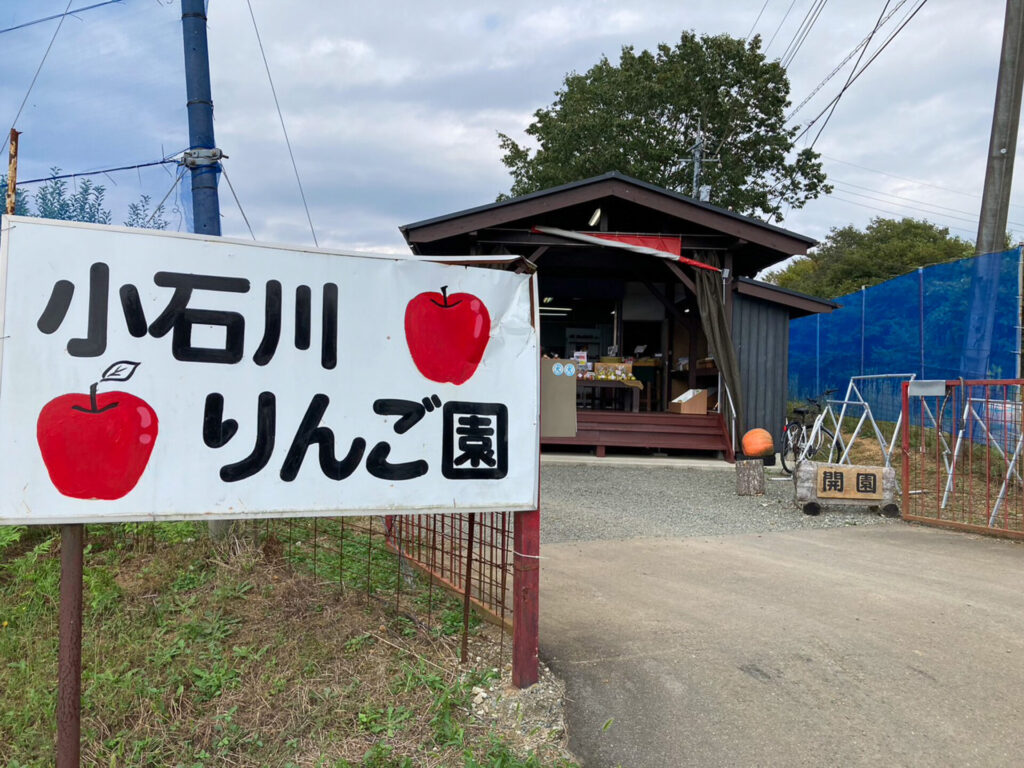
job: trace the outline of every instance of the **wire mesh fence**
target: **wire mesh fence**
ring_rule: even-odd
[[[387,603],[397,610],[421,614],[433,630],[449,636],[461,634],[464,661],[469,632],[481,619],[498,627],[498,663],[503,664],[511,653],[513,556],[513,513],[267,519],[235,524],[234,534],[272,561],[281,560],[312,573],[314,581],[327,588],[335,588],[347,596]],[[118,541],[116,546],[154,553],[167,538],[166,532],[158,533],[158,526],[193,525],[162,522],[90,526],[90,535]],[[190,528],[189,535],[201,535]]]
[[[1021,467],[1023,441],[1021,393],[1024,380],[1010,380],[925,382],[904,384],[903,397],[902,489],[904,518],[950,527],[1020,537],[1024,537],[1024,474]]]
[[[512,582],[512,512],[438,515],[413,515],[388,517],[385,522],[389,546],[431,579],[459,595],[469,595],[469,601],[486,619],[508,631],[513,627],[509,599]]]

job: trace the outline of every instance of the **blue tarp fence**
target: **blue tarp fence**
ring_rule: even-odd
[[[918,379],[1007,379],[1019,377],[1021,284],[1021,248],[927,267],[835,300],[842,306],[831,313],[797,319],[790,323],[789,372],[789,400],[802,400],[819,396],[827,389],[838,390],[834,398],[842,398],[852,376],[891,374],[915,374]],[[894,420],[899,410],[899,380],[884,379],[871,383],[874,395],[865,392],[877,419]]]

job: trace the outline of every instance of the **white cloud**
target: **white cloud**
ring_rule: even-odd
[[[308,0],[285,3],[251,0],[320,240],[344,248],[385,249],[402,248],[396,225],[491,201],[510,181],[500,162],[496,131],[521,139],[535,109],[548,104],[567,71],[585,71],[604,54],[614,59],[623,45],[645,48],[677,41],[681,32],[747,34],[764,1],[669,0],[540,2],[384,2],[358,4]],[[827,171],[854,186],[791,213],[784,225],[820,238],[833,226],[864,224],[875,215],[916,215],[894,195],[966,212],[976,210],[984,171],[1003,16],[1000,0],[931,0],[844,96],[816,147],[831,157],[922,182],[906,182],[827,159]],[[42,174],[52,165],[78,170],[148,161],[187,143],[179,5],[145,2],[116,4],[67,19],[21,117],[23,179]],[[210,4],[211,64],[218,144],[227,152],[232,181],[260,238],[309,242],[309,232],[245,2]],[[794,60],[790,73],[796,104],[869,32],[879,9],[849,3],[828,5]],[[6,75],[0,84],[0,119],[12,119],[55,28],[52,22],[3,35]],[[168,190],[165,172],[103,176],[111,201],[123,206],[143,191],[158,199]],[[779,56],[792,42],[803,15],[799,4],[779,28],[787,3],[769,4],[755,30],[766,40],[780,28],[769,53]],[[65,0],[38,0],[32,3],[0,4],[0,28],[64,10]],[[846,80],[844,69],[799,114],[804,124],[820,111]],[[226,231],[247,234],[227,189],[221,197]],[[957,234],[972,234],[973,225],[933,211],[935,222],[961,227]],[[1014,207],[1010,215],[1024,220],[1024,208]],[[880,198],[855,197],[850,190]]]

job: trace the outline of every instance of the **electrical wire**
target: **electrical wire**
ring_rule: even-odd
[[[830,182],[844,186],[884,195],[890,197],[914,203],[936,207],[950,212],[964,214],[970,216],[975,216],[975,212],[966,211],[959,209],[952,208],[892,193],[877,189],[856,184],[832,177],[830,177]]]
[[[816,0],[809,9],[781,58],[781,63],[783,67],[788,69],[796,55],[820,16],[822,11],[827,3],[827,0]]]
[[[232,184],[223,163],[221,165],[221,170],[228,185],[229,189],[243,219],[253,240],[257,239]]]
[[[929,210],[915,205],[887,199],[848,189],[839,190],[844,194],[871,200],[892,206],[896,206],[932,215],[970,223],[977,221],[977,216],[972,217],[970,213],[966,212],[964,216],[938,211]]]
[[[805,127],[793,140],[794,145],[801,138],[808,133],[815,123],[819,119],[836,103],[847,88],[860,77],[863,73],[922,8],[928,0],[920,0],[919,4],[913,9],[897,28],[873,54],[863,66],[850,77],[843,91],[832,99],[826,107],[814,118]]]
[[[161,165],[178,164],[177,160],[166,158],[161,160],[150,162],[92,171],[71,173],[26,180],[18,180],[18,186],[36,183],[44,183],[56,180],[69,179],[107,174],[114,172],[139,169]]]
[[[315,247],[319,246],[300,176],[285,125],[281,109],[272,78],[259,31],[250,0],[246,0],[249,11],[253,24],[259,48],[263,61],[286,144],[293,168]]]
[[[868,209],[877,211],[888,214],[891,216],[904,216],[900,212],[874,206],[845,198],[832,194],[828,199],[833,199]],[[948,229],[953,229],[967,233],[971,235],[976,235],[976,230],[970,230],[966,228],[950,225],[942,224]]]
[[[839,163],[873,173],[885,176],[917,185],[928,187],[974,199],[981,200],[981,195],[974,194],[934,184],[920,180],[895,174],[843,160],[832,156],[821,153],[821,157]],[[1010,206],[1024,209],[1024,206],[1012,204]]]
[[[154,219],[170,196],[175,190],[182,179],[187,169],[183,166],[182,166],[171,187],[160,202],[154,209],[146,223],[147,226]]]
[[[829,112],[810,145],[813,148],[821,134],[835,112],[841,98],[850,86],[855,75],[875,33],[879,30],[881,26],[890,2],[890,0],[886,0],[885,4],[876,21],[874,26],[868,36],[867,42],[861,51],[845,83],[839,93],[833,101]]]
[[[882,202],[949,218],[959,218],[971,222],[978,222],[978,213],[944,206],[891,193],[838,180],[831,180],[843,187],[850,187],[854,189],[840,189],[843,193],[876,200]],[[882,198],[854,191],[855,188],[883,196]],[[1012,221],[1006,222],[1015,226],[1024,228],[1024,224]],[[929,208],[922,208],[918,206],[926,206]],[[934,208],[939,210],[929,210]]]
[[[125,1],[123,0],[105,0],[104,2],[100,2],[60,14],[56,14],[20,24],[0,30],[0,34],[15,31],[69,15],[74,15],[108,5]]]
[[[815,4],[810,8],[801,23],[801,27],[804,31],[800,41],[790,55],[789,60],[790,63],[803,43],[825,5],[828,0],[814,0]],[[732,137],[736,133],[735,129],[728,134],[724,135],[713,152],[709,157],[717,157],[722,148]],[[766,0],[751,29],[747,36],[748,40],[769,1]],[[817,11],[808,25],[807,20],[815,10],[816,7]],[[790,46],[787,46],[787,54],[794,43],[791,40]],[[797,35],[794,35],[794,42],[800,33],[800,29],[798,29]],[[783,67],[788,67],[788,63],[783,62]]]
[[[794,108],[786,118],[786,122],[790,122],[793,118],[836,74],[856,55],[858,51],[868,43],[869,37],[865,37],[858,45],[854,47],[840,63],[805,97],[803,101]],[[884,19],[883,24],[887,23],[899,10],[908,0],[898,0],[897,4]]]
[[[69,0],[64,13],[60,15],[60,20],[37,68],[22,102],[12,123],[8,135],[14,130],[37,80],[37,79],[64,22],[73,0]]]
[[[745,42],[750,39],[768,4],[769,4],[770,0],[765,0],[755,20],[747,34],[745,38]]]
[[[771,38],[762,51],[766,54],[771,46],[795,4],[797,0],[792,0]]]

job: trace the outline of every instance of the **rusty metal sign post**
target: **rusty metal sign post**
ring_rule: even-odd
[[[15,214],[16,200],[17,169],[18,147],[20,133],[13,128],[10,130],[9,163],[5,206],[6,214],[11,215]]]
[[[61,526],[61,571],[58,620],[58,699],[55,713],[57,731],[56,768],[77,768],[80,764],[81,661],[83,578],[84,524],[71,524]],[[20,132],[12,128],[10,132],[9,157],[5,210],[8,215],[13,215],[16,209],[18,153]]]
[[[58,665],[58,699],[56,709],[57,733],[56,768],[77,768],[80,763],[81,644],[82,638],[83,562],[84,524],[72,524],[61,526],[61,574],[58,630],[59,636]]]

